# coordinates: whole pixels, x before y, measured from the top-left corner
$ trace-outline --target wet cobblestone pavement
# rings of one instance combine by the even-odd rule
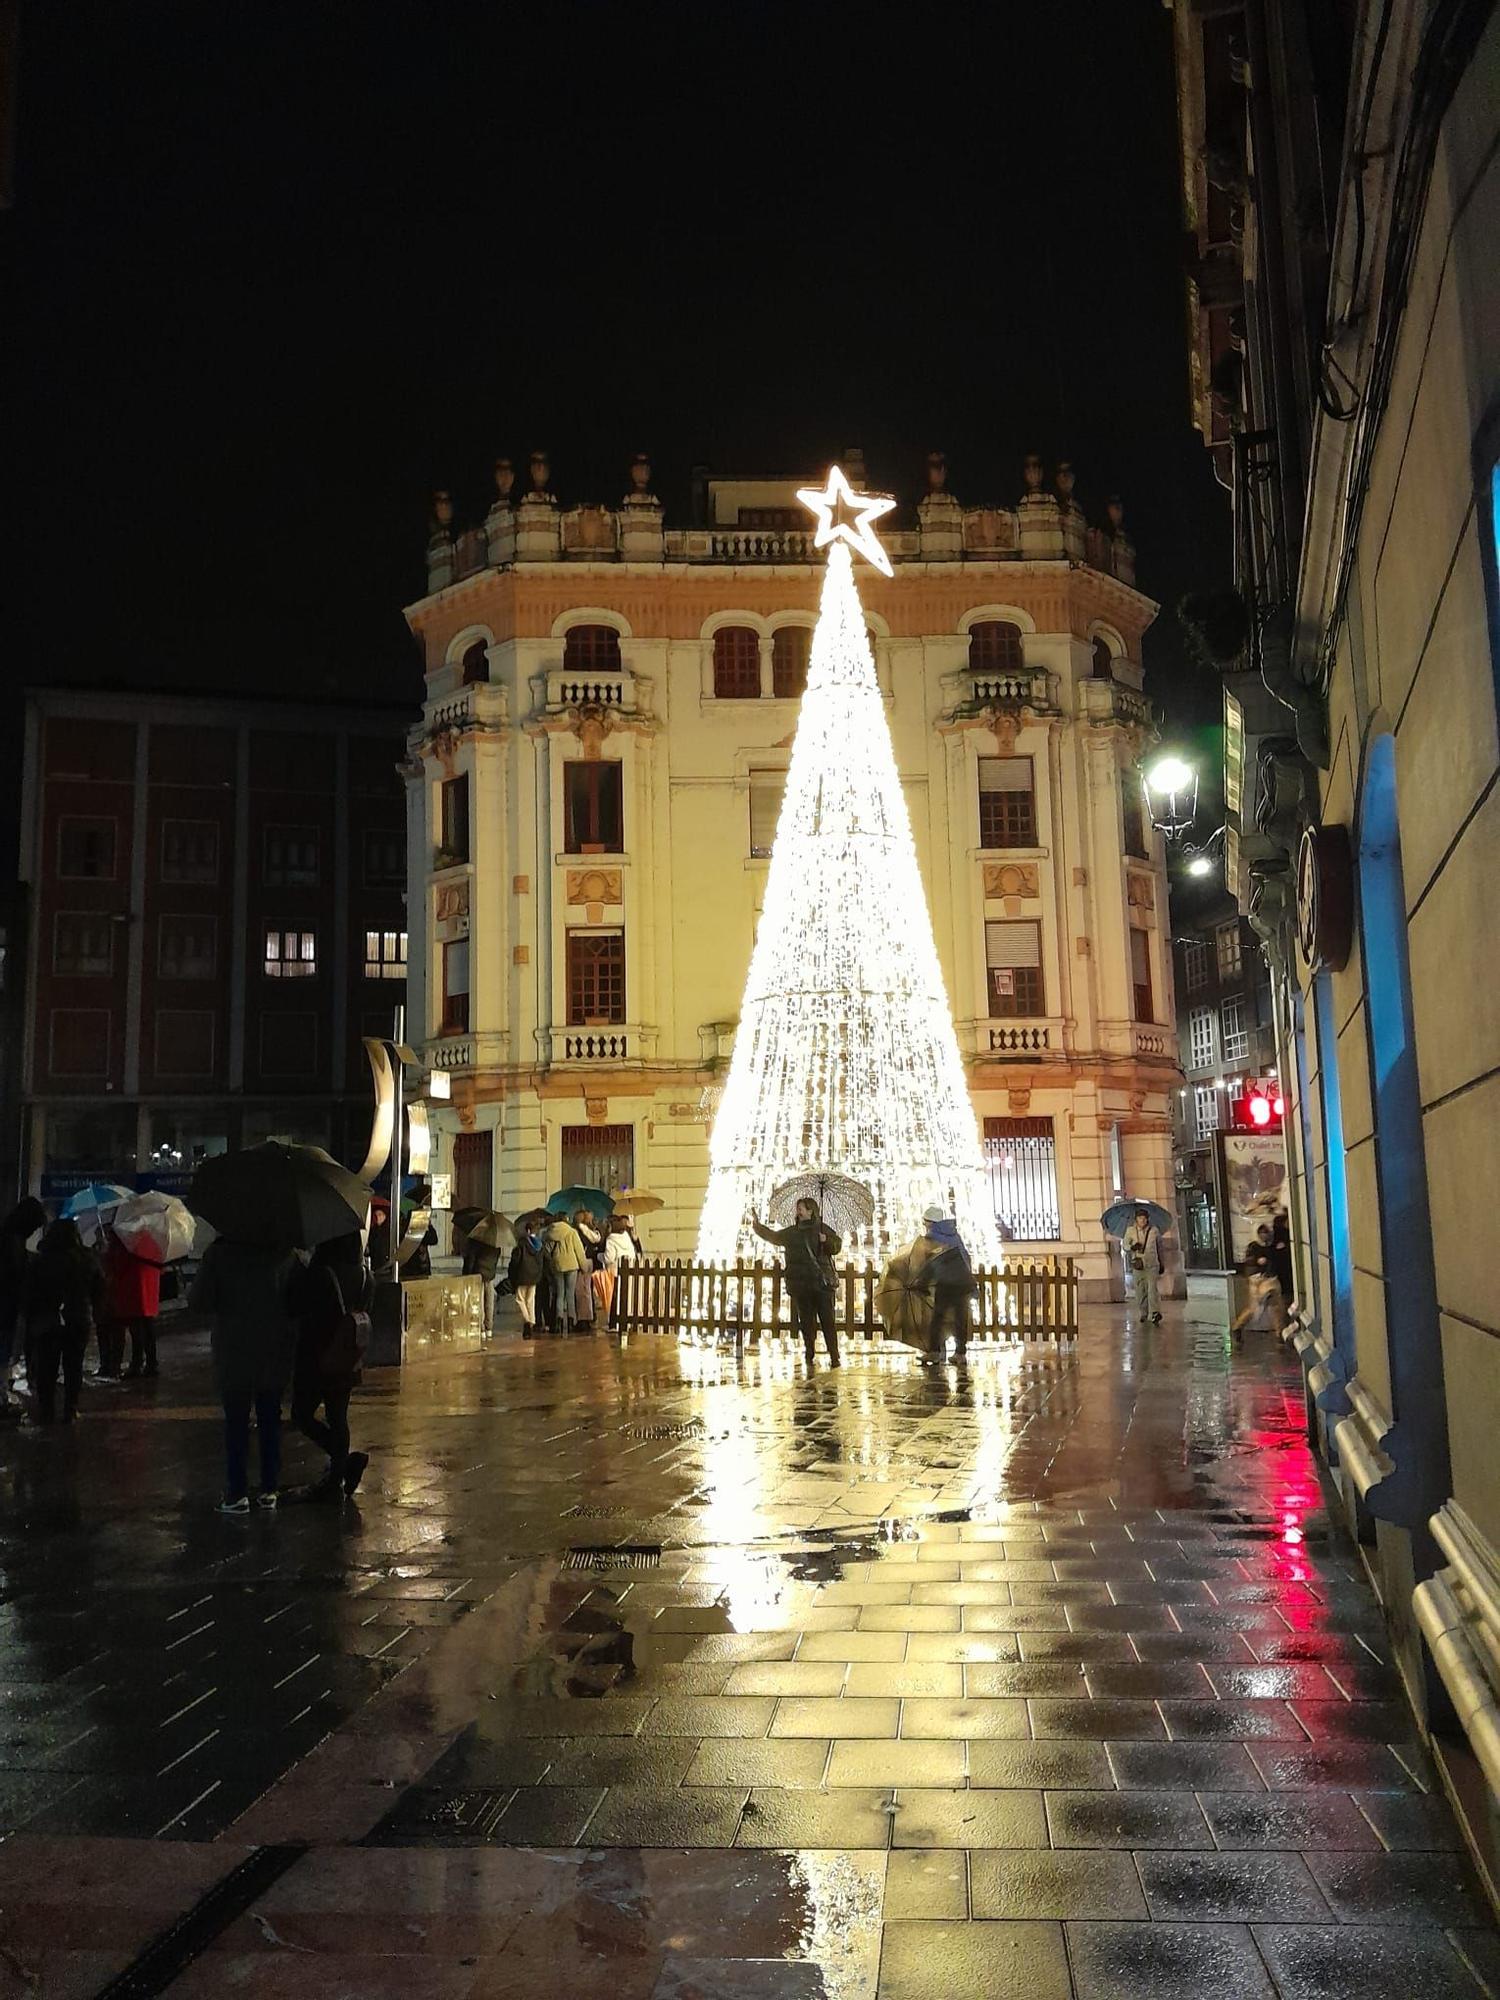
[[[497,1341],[487,1353],[443,1355],[361,1395],[355,1420],[373,1463],[358,1506],[225,1521],[212,1514],[219,1438],[199,1339],[173,1335],[156,1394],[94,1387],[74,1434],[0,1433],[0,2000],[24,1994],[568,1996],[568,2000],[899,2000],[1020,1994],[1031,2000],[1500,1996],[1500,1947],[1413,1727],[1354,1548],[1330,1526],[1304,1436],[1296,1369],[1264,1338],[1231,1355],[1221,1333],[1170,1323],[1140,1336],[1103,1311],[1086,1324],[1077,1367],[990,1357],[934,1377],[880,1352],[808,1380],[798,1361],[641,1343]]]

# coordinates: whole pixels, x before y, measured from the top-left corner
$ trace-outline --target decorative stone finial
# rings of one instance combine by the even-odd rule
[[[539,497],[545,496],[549,493],[550,471],[550,458],[546,451],[538,449],[530,453],[529,466],[533,492]]]
[[[650,490],[652,467],[649,455],[642,452],[634,455],[630,469],[630,476],[633,492],[644,497]]]
[[[948,473],[946,454],[940,451],[932,451],[927,455],[926,466],[928,489],[930,493],[942,493],[946,488]]]
[[[1124,509],[1122,499],[1117,495],[1110,495],[1106,504],[1106,511],[1112,535],[1118,537],[1124,533]]]
[[[509,505],[515,476],[512,460],[502,457],[494,460],[493,475],[498,505]]]
[[[434,532],[446,533],[450,531],[454,520],[454,508],[450,491],[440,489],[434,491],[432,497],[432,515]]]
[[[1065,506],[1073,505],[1073,494],[1076,478],[1070,461],[1060,461],[1056,468],[1054,475],[1054,485],[1060,503]]]
[[[852,445],[845,448],[841,463],[845,475],[856,492],[861,492],[867,490],[867,475],[865,457],[862,446]]]
[[[1033,452],[1026,455],[1023,466],[1023,476],[1026,492],[1025,497],[1035,496],[1040,493],[1044,477],[1043,463],[1039,455]]]

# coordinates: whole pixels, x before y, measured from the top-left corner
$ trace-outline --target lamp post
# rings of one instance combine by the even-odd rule
[[[1167,754],[1159,758],[1146,773],[1146,788],[1152,821],[1169,842],[1179,839],[1191,826],[1196,815],[1198,792],[1198,772],[1177,755]]]

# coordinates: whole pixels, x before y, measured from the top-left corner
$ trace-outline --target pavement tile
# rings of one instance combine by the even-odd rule
[[[843,1696],[830,1698],[789,1697],[778,1701],[770,1733],[773,1738],[895,1738],[899,1730],[901,1703],[895,1697],[873,1698]]]
[[[1318,1925],[1256,1926],[1254,1936],[1283,2000],[1435,2000],[1479,2000],[1484,1990],[1452,1943],[1439,1930],[1374,1930]]]
[[[796,1651],[797,1662],[822,1662],[893,1663],[902,1661],[906,1657],[907,1637],[903,1633],[843,1632],[810,1632],[803,1635]]]
[[[1381,1846],[1370,1821],[1347,1795],[1331,1791],[1279,1792],[1199,1792],[1198,1799],[1218,1847],[1224,1850],[1288,1849],[1303,1851],[1334,1849],[1373,1850]],[[1419,1799],[1418,1804],[1434,1803]]]
[[[510,1845],[536,1847],[569,1845],[577,1841],[605,1795],[603,1787],[531,1787],[518,1790],[490,1829],[489,1838]]]
[[[666,1697],[653,1705],[642,1731],[649,1736],[736,1737],[765,1737],[778,1706],[775,1697],[682,1697]]]
[[[1114,1783],[1106,1746],[1088,1741],[979,1739],[969,1743],[969,1784],[978,1787],[1037,1789],[1102,1789]]]
[[[1129,1853],[1077,1850],[976,1850],[970,1854],[971,1908],[975,1918],[1104,1920],[1145,1918],[1148,1910],[1134,1861]]]
[[[1386,1746],[1338,1743],[1301,1746],[1289,1743],[1251,1742],[1245,1747],[1267,1786],[1273,1789],[1304,1789],[1330,1786],[1340,1791],[1371,1790],[1401,1790],[1420,1793],[1425,1789],[1415,1774]]]
[[[940,1740],[854,1740],[833,1742],[826,1781],[829,1786],[964,1785],[966,1772],[965,1745],[961,1742]]]
[[[1025,1738],[1030,1734],[1026,1701],[1000,1698],[956,1699],[914,1697],[901,1702],[900,1734],[904,1738],[954,1738],[964,1740],[992,1738]]]
[[[1340,1692],[1321,1666],[1309,1663],[1245,1666],[1214,1662],[1206,1665],[1203,1670],[1212,1684],[1212,1692],[1220,1698],[1294,1701],[1338,1699]]]
[[[1165,1701],[1160,1704],[1162,1716],[1172,1740],[1284,1740],[1303,1743],[1308,1737],[1289,1704],[1279,1701],[1225,1700],[1186,1701]]]
[[[980,1662],[968,1664],[964,1670],[965,1692],[972,1697],[1025,1697],[1029,1696],[1080,1697],[1088,1690],[1081,1664],[1069,1662]]]
[[[751,1695],[783,1695],[836,1696],[844,1688],[846,1673],[844,1664],[836,1661],[822,1662],[787,1661],[749,1664],[734,1669],[727,1679],[723,1691],[727,1696]]]
[[[691,1738],[620,1739],[590,1737],[571,1740],[559,1745],[540,1783],[549,1786],[675,1785],[682,1783],[700,1748]]]
[[[1094,1662],[1086,1667],[1088,1695],[1093,1698],[1157,1701],[1165,1699],[1207,1699],[1215,1692],[1206,1679],[1206,1670],[1196,1662],[1141,1663],[1137,1662]]]
[[[1014,1634],[1001,1632],[981,1634],[949,1632],[939,1633],[914,1632],[907,1637],[905,1659],[912,1662],[969,1663],[1016,1663],[1020,1657],[1019,1642]]]
[[[1327,1906],[1300,1856],[1293,1853],[1181,1853],[1165,1852],[1140,1853],[1136,1863],[1153,1920],[1212,1922],[1321,1922],[1329,1916]]]
[[[1335,1699],[1313,1701],[1302,1699],[1293,1700],[1290,1706],[1314,1742],[1339,1741],[1389,1743],[1405,1743],[1419,1740],[1414,1714],[1406,1703]]]
[[[1050,1923],[966,1923],[941,1921],[887,1923],[881,1955],[878,2000],[948,2000],[960,1994],[967,2000],[1010,2000],[1022,1992],[1031,2000],[1073,2000],[1061,1927]]]
[[[828,1990],[822,1969],[815,1964],[774,1959],[691,1958],[668,1953],[657,1982],[651,1990],[650,2000],[822,2000]]]
[[[1461,1848],[1462,1842],[1453,1813],[1445,1798],[1411,1793],[1362,1791],[1353,1794],[1353,1802],[1385,1848],[1395,1850],[1444,1850]]]
[[[1161,1713],[1154,1702],[1121,1700],[1061,1700],[1039,1697],[1028,1702],[1033,1732],[1037,1737],[1143,1741],[1163,1739],[1166,1735]]]
[[[851,1697],[875,1696],[963,1698],[965,1670],[961,1664],[934,1662],[888,1663],[864,1662],[851,1665],[844,1693]]]
[[[958,1632],[960,1628],[960,1608],[956,1605],[869,1604],[859,1610],[858,1629],[864,1631],[918,1633]]]
[[[772,1787],[753,1789],[735,1840],[739,1847],[839,1849],[884,1849],[889,1845],[892,1815],[888,1790],[882,1788],[790,1789]]]
[[[1048,1790],[1045,1799],[1052,1846],[1059,1848],[1112,1848],[1129,1850],[1211,1848],[1213,1841],[1206,1821],[1194,1797],[1171,1792],[1127,1792]]]
[[[1467,1858],[1455,1853],[1437,1857],[1423,1852],[1382,1852],[1374,1854],[1321,1853],[1308,1855],[1308,1863],[1336,1917],[1343,1923],[1401,1927],[1414,1925],[1485,1926],[1490,1922],[1490,1910],[1473,1879]]]
[[[963,1919],[969,1914],[968,1893],[968,1857],[963,1850],[893,1849],[887,1862],[883,1914],[885,1923],[909,1920]]]
[[[1068,1923],[1066,1934],[1075,2000],[1205,2000],[1272,2000],[1273,1990],[1248,1927],[1227,1924],[1122,1924]]]
[[[730,1847],[748,1796],[748,1788],[624,1785],[611,1787],[586,1824],[587,1845],[631,1848]]]
[[[941,1790],[909,1788],[903,1783],[898,1793],[892,1845],[899,1848],[1041,1848],[1047,1845],[1047,1827],[1041,1793],[1016,1790]]]
[[[817,1788],[823,1783],[830,1744],[820,1740],[762,1740],[711,1738],[697,1746],[681,1782],[689,1786],[777,1786],[787,1788]]]

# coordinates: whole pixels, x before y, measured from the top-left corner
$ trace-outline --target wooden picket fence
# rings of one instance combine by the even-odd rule
[[[734,1340],[738,1346],[765,1337],[792,1338],[791,1315],[782,1265],[701,1266],[686,1260],[649,1258],[621,1266],[618,1276],[619,1323],[622,1331],[689,1332]],[[1077,1337],[1078,1278],[1074,1258],[1046,1257],[975,1268],[977,1284],[970,1338],[974,1342],[1071,1344]],[[887,1336],[874,1302],[880,1274],[871,1268],[846,1265],[838,1273],[837,1322],[842,1337],[880,1341]]]

